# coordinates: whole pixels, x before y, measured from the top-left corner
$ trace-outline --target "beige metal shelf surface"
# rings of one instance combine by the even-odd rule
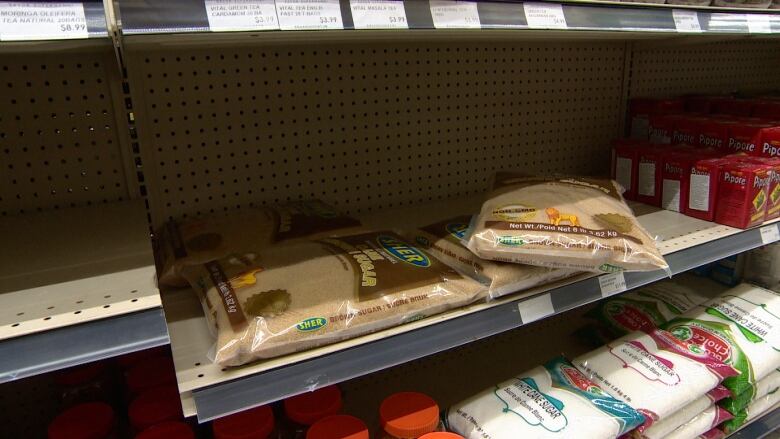
[[[0,235],[4,248],[0,256],[0,382],[19,378],[140,349],[168,343],[156,279],[145,208],[142,199],[90,207],[65,209],[33,214],[0,218]]]
[[[191,392],[194,402],[186,404],[200,420],[204,421],[309,390],[360,376],[464,344],[523,325],[518,306],[528,297],[549,294],[554,315],[600,299],[599,281],[591,274],[584,274],[557,283],[529,290],[489,303],[481,303],[408,324],[339,343],[235,368],[224,369],[208,360],[207,354],[213,342],[198,301],[190,290],[164,291],[162,297],[168,323],[180,392]],[[642,205],[634,205],[641,223],[660,239],[659,248],[666,255],[674,255],[669,259],[674,274],[702,264],[761,245],[758,229],[745,231],[700,220]],[[480,201],[474,197],[410,207],[369,215],[364,222],[371,227],[382,228],[390,226],[404,228],[477,210]],[[409,346],[408,340],[397,346],[398,352],[387,353],[375,363],[371,361],[340,361],[332,356],[350,352],[354,355],[377,353],[375,342],[390,343],[397,336],[423,329],[434,331],[438,327],[449,334],[439,345],[433,338],[419,346]],[[627,288],[633,288],[665,277],[666,273],[660,271],[648,273],[626,273]],[[453,335],[455,326],[469,327],[466,320],[475,326],[461,336]],[[717,242],[718,251],[704,245]],[[275,378],[273,374],[281,374],[290,382]],[[722,240],[731,237],[735,244]],[[237,390],[235,386],[243,386],[244,391]]]

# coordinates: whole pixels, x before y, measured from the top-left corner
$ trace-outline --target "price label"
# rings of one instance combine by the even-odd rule
[[[606,297],[626,291],[627,287],[625,278],[623,272],[616,272],[616,273],[601,275],[598,279],[602,297]]]
[[[343,29],[343,25],[339,0],[276,0],[276,9],[281,30],[313,30],[336,29]]]
[[[531,3],[523,3],[523,7],[528,25],[530,28],[553,29],[567,29],[567,25],[561,4],[539,3],[529,2]]]
[[[0,40],[7,41],[60,39],[71,39],[88,38],[88,32],[83,5],[79,3],[52,3],[12,2],[0,2]]]
[[[768,244],[780,241],[780,232],[778,224],[772,224],[774,225],[765,226],[760,229],[761,238],[763,244]]]
[[[769,16],[761,14],[746,14],[745,18],[746,17],[749,33],[771,33],[771,26]]]
[[[391,29],[400,28],[404,29],[408,28],[405,10],[402,0],[351,0],[350,4],[354,25],[356,29]]]
[[[540,320],[555,313],[552,303],[550,294],[542,294],[542,295],[526,300],[524,300],[518,303],[518,308],[521,318],[522,324],[527,324],[537,320]]]
[[[217,31],[261,30],[268,29],[279,29],[279,24],[277,18],[274,0],[205,0],[205,4],[210,30]]]
[[[697,11],[673,9],[672,13],[676,29],[679,32],[702,32]]]
[[[450,28],[480,28],[481,24],[476,2],[453,0],[429,0],[430,8],[435,28],[439,29]]]

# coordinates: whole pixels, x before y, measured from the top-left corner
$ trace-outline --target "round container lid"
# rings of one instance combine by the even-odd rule
[[[193,432],[189,425],[182,422],[164,422],[150,427],[135,436],[135,439],[194,439],[195,437]]]
[[[401,438],[416,438],[426,433],[433,432],[439,424],[439,408],[436,402],[427,395],[416,392],[401,392],[388,396],[382,403],[379,410],[381,426],[388,434]]]
[[[103,439],[110,434],[114,424],[114,413],[112,409],[108,404],[100,402],[93,402],[76,405],[60,413],[51,423],[48,428],[48,439]]]
[[[153,425],[168,421],[175,421],[183,419],[180,396],[176,386],[170,385],[147,390],[134,399],[131,403],[128,409],[128,414],[131,424],[137,431],[141,431]]]
[[[138,394],[143,391],[152,388],[168,384],[172,384],[176,382],[175,370],[172,359],[168,356],[151,358],[141,362],[127,372],[126,377],[126,383],[129,391],[133,394]]]
[[[462,436],[454,433],[446,432],[432,432],[419,437],[419,439],[466,439]]]
[[[305,425],[311,425],[321,419],[338,413],[342,407],[341,391],[337,386],[332,385],[310,392],[292,397],[284,400],[284,407],[287,417],[295,422]]]
[[[364,422],[357,418],[347,415],[334,415],[322,419],[313,424],[307,432],[306,439],[369,439],[369,435],[368,430]]]
[[[86,383],[98,376],[106,369],[106,364],[103,362],[97,362],[74,367],[63,370],[55,374],[55,382],[61,386],[74,386]]]
[[[275,425],[273,413],[270,406],[265,405],[214,420],[212,424],[212,429],[215,439],[266,439],[272,432]]]

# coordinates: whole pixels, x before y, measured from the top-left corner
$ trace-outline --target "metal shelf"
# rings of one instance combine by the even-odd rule
[[[701,34],[755,34],[780,33],[780,14],[774,12],[745,9],[738,10],[717,8],[659,7],[652,5],[589,2],[557,3],[543,2],[545,6],[559,9],[565,20],[564,29],[575,31],[588,31],[662,33],[678,33],[675,15],[693,14],[681,19],[690,25],[692,19],[696,22],[694,31]],[[149,2],[142,0],[118,0],[120,19],[120,28],[124,35],[205,32],[214,31],[204,0],[175,0],[164,2]],[[450,22],[447,28],[508,29],[561,29],[561,24],[548,24],[532,19],[529,25],[525,2],[477,1],[476,6],[479,23],[475,23],[473,15],[467,20]],[[431,29],[445,27],[441,23],[435,26],[429,0],[403,0],[406,26],[410,29]],[[335,29],[356,29],[349,0],[339,0],[341,15],[335,18]],[[218,26],[217,31],[262,30],[278,30],[278,15],[268,14],[277,20],[274,25],[262,24],[240,27]],[[373,29],[396,27],[388,22],[386,26],[374,24]],[[692,30],[680,22],[680,32]],[[253,4],[260,4],[262,0],[256,0]]]
[[[767,413],[744,426],[739,430],[728,436],[729,439],[762,439],[768,437],[772,433],[780,429],[780,407],[775,407]]]
[[[237,368],[223,369],[209,361],[207,354],[213,340],[195,295],[189,290],[163,291],[163,302],[168,322],[180,391],[185,394],[191,393],[194,404],[186,404],[195,410],[201,422],[327,385],[344,381],[439,352],[522,326],[533,320],[549,317],[602,299],[601,279],[591,274],[583,274],[578,277],[526,291],[489,303],[478,304],[391,329],[316,349],[256,363]],[[642,224],[660,238],[659,249],[665,254],[674,274],[763,245],[760,229],[740,230],[637,204],[635,209]],[[386,227],[383,218],[412,218],[419,224],[478,209],[479,199],[464,199],[396,210],[395,214],[374,215],[364,220],[369,227]],[[667,277],[664,271],[649,272],[625,274],[626,288],[631,289]],[[408,227],[412,224],[396,224],[395,227]],[[763,227],[778,227],[777,222]]]
[[[108,39],[109,35],[105,11],[103,2],[99,0],[91,0],[71,1],[66,0],[53,4],[32,1],[22,2],[0,1],[0,42],[4,43],[24,41],[95,39]],[[37,22],[30,22],[43,14],[53,10],[66,15],[50,19],[37,19]],[[21,20],[28,20],[23,25]]]
[[[0,236],[4,249],[0,256],[0,383],[168,343],[168,336],[155,279],[155,270],[143,200],[0,218]]]

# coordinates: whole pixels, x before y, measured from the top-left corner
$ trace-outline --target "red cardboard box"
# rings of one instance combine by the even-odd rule
[[[701,124],[708,119],[699,116],[687,115],[678,115],[673,120],[673,127],[671,139],[671,143],[675,145],[682,144],[694,146],[698,146],[698,140]]]
[[[677,115],[659,114],[651,114],[649,117],[649,121],[648,138],[651,144],[672,144],[672,136],[677,120]]]
[[[692,164],[689,177],[687,203],[685,204],[683,213],[689,216],[708,221],[713,221],[715,213],[715,208],[718,192],[718,188],[720,172],[721,167],[729,161],[718,158],[710,158],[696,161]]]
[[[754,155],[763,157],[776,158],[780,158],[780,126],[775,126],[766,128],[761,131],[759,146]]]
[[[663,150],[653,146],[645,146],[639,148],[638,156],[637,175],[637,185],[636,200],[640,202],[655,206],[660,206],[661,198],[661,175],[663,160]]]
[[[753,110],[752,116],[768,119],[780,119],[780,102],[776,101],[768,100],[760,100],[755,103]]]
[[[729,127],[733,122],[717,118],[710,118],[702,120],[699,124],[697,146],[704,148],[714,148],[718,150],[724,149],[728,142],[729,136]]]
[[[630,137],[635,139],[648,140],[649,124],[649,117],[653,114],[671,114],[682,113],[684,110],[684,102],[680,99],[637,98],[632,98],[629,104],[630,130]]]
[[[640,147],[645,145],[645,142],[638,141],[630,139],[620,139],[615,142],[613,150],[612,173],[612,178],[618,182],[626,190],[623,194],[624,198],[631,200],[636,200],[638,167],[638,158]]]
[[[770,166],[772,171],[768,188],[767,214],[766,221],[780,217],[780,158],[751,157],[747,157],[742,160],[749,163],[756,163]]]
[[[715,222],[734,227],[745,229],[763,223],[766,217],[768,197],[768,189],[771,178],[771,167],[761,164],[733,162],[724,165],[720,171],[717,201],[715,212]]]
[[[765,123],[746,123],[736,123],[729,126],[729,138],[724,149],[730,153],[739,152],[744,152],[751,155],[758,155],[760,150],[759,145],[761,145],[762,134],[762,130],[771,126]]]
[[[718,98],[711,96],[688,96],[684,98],[684,106],[686,112],[702,114],[709,114],[712,110],[713,104],[713,100]]]
[[[688,197],[691,165],[697,160],[693,154],[685,152],[673,152],[664,155],[662,172],[661,207],[664,209],[678,212],[682,212],[688,203]]]
[[[713,101],[712,112],[718,114],[724,114],[732,116],[751,116],[753,112],[754,101],[749,99],[729,98],[724,98]]]

